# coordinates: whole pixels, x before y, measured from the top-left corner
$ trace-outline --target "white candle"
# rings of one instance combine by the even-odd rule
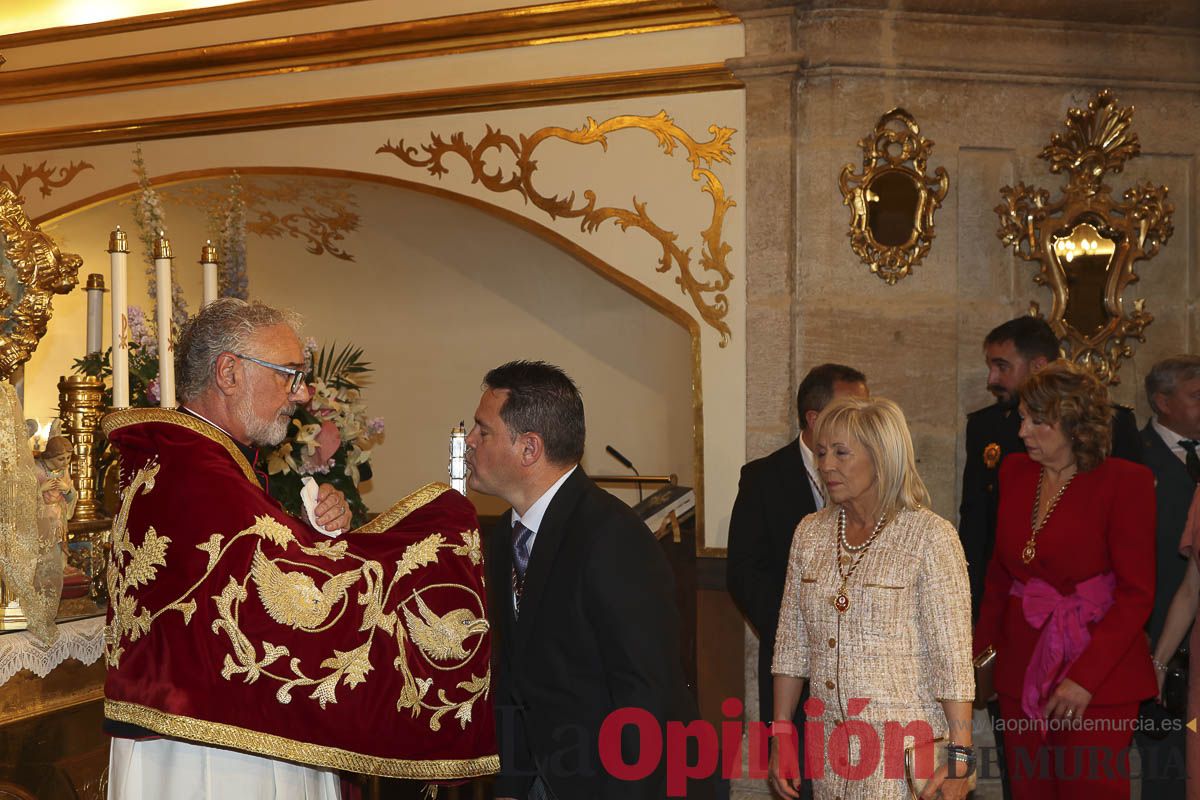
[[[202,308],[217,299],[218,291],[218,277],[217,270],[218,256],[216,247],[212,245],[211,240],[207,240],[203,248],[200,261],[203,271],[203,285]]]
[[[172,257],[169,242],[161,230],[155,248],[157,325],[158,333],[159,379],[160,407],[173,409],[176,405],[175,399],[173,350],[171,341],[172,297]]]
[[[127,234],[118,227],[111,233],[109,246],[111,273],[111,328],[112,346],[111,359],[113,387],[113,408],[127,408],[129,404],[129,352],[127,302],[127,256],[129,251]]]
[[[94,273],[88,275],[87,288],[87,317],[86,340],[86,353],[89,355],[100,352],[102,345],[102,308],[104,288],[103,275]]]

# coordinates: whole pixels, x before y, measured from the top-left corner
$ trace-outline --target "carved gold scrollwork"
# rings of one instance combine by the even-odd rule
[[[1141,153],[1137,135],[1131,130],[1133,107],[1120,108],[1110,90],[1103,90],[1085,108],[1069,110],[1065,133],[1055,133],[1039,156],[1049,162],[1051,173],[1068,172],[1068,182],[1059,199],[1053,201],[1048,191],[1021,183],[1000,189],[1004,202],[995,209],[1000,219],[999,238],[1023,260],[1040,264],[1034,282],[1050,289],[1053,301],[1048,321],[1063,342],[1064,354],[1108,383],[1117,384],[1120,361],[1133,353],[1132,339],[1145,341],[1144,330],[1153,320],[1142,299],[1135,300],[1131,312],[1124,309],[1123,294],[1127,286],[1140,278],[1133,269],[1135,261],[1152,258],[1173,234],[1172,204],[1167,201],[1168,188],[1147,183],[1127,189],[1118,202],[1103,180],[1106,173],[1122,171],[1125,162]],[[1041,314],[1037,302],[1031,304],[1031,313]]]
[[[34,179],[40,182],[39,191],[44,198],[53,194],[53,189],[65,187],[81,172],[87,169],[94,169],[93,165],[85,161],[71,162],[66,167],[50,167],[45,160],[35,167],[24,163],[20,172],[14,176],[4,165],[0,165],[0,184],[8,186],[22,201],[21,190]]]
[[[690,298],[704,321],[720,333],[722,348],[728,344],[732,333],[725,319],[730,307],[726,293],[733,278],[725,260],[731,248],[722,238],[723,220],[728,209],[737,203],[726,197],[723,185],[712,170],[714,163],[729,163],[734,151],[728,141],[736,130],[711,124],[711,140],[698,142],[674,123],[664,110],[652,117],[623,114],[598,123],[590,117],[577,131],[555,126],[543,128],[516,139],[488,126],[485,134],[476,145],[469,144],[461,131],[446,139],[432,134],[429,144],[420,146],[424,156],[414,147],[388,142],[375,152],[395,155],[410,166],[423,167],[438,178],[450,171],[443,161],[447,154],[454,154],[466,161],[472,172],[472,180],[495,193],[514,191],[552,218],[580,218],[581,231],[592,232],[609,219],[623,230],[638,228],[653,238],[663,248],[656,271],[679,270],[675,280]],[[566,197],[541,195],[533,186],[533,176],[538,164],[533,151],[550,138],[581,145],[598,143],[607,150],[607,136],[627,129],[641,129],[654,134],[665,155],[671,156],[678,145],[686,150],[692,178],[712,200],[713,212],[709,225],[700,234],[703,246],[699,256],[700,275],[693,268],[690,248],[684,249],[677,244],[678,234],[659,227],[647,213],[647,204],[634,198],[630,209],[599,205],[594,190],[583,191],[584,204],[577,205],[575,191]],[[515,170],[506,178],[500,168],[489,170],[487,160],[490,151],[507,151],[515,157]]]
[[[45,332],[52,313],[52,298],[54,294],[65,294],[75,287],[82,260],[78,255],[61,252],[51,238],[30,222],[17,196],[8,186],[0,185],[0,380],[6,380],[32,355]]]
[[[929,251],[934,235],[934,214],[948,191],[948,177],[943,167],[938,167],[931,177],[927,172],[927,163],[934,143],[921,135],[919,127],[913,117],[902,108],[894,108],[881,117],[872,134],[857,142],[863,151],[862,175],[854,174],[854,164],[846,163],[838,180],[844,203],[851,211],[850,241],[852,249],[874,273],[890,285],[907,276]]]

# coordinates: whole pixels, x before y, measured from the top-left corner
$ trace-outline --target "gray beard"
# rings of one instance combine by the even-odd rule
[[[292,403],[281,410],[287,415],[283,417],[275,416],[269,422],[255,419],[248,402],[237,409],[237,413],[250,442],[257,446],[273,447],[279,445],[287,436],[290,425],[291,417],[297,407]]]

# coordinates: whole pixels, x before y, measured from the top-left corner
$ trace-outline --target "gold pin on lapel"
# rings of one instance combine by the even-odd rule
[[[997,466],[1001,458],[1002,452],[998,443],[992,442],[985,446],[983,453],[983,458],[986,468],[993,469]]]

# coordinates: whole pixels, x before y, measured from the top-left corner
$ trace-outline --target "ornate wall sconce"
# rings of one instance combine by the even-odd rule
[[[1126,161],[1140,154],[1139,138],[1131,129],[1133,107],[1120,108],[1110,90],[1103,90],[1083,108],[1068,111],[1065,133],[1055,133],[1039,156],[1049,162],[1051,173],[1068,172],[1068,183],[1059,199],[1052,202],[1048,191],[1021,183],[1000,189],[1005,202],[995,208],[1001,220],[997,236],[1021,258],[1041,266],[1033,282],[1050,288],[1053,301],[1048,321],[1062,341],[1065,356],[1093,371],[1104,382],[1117,384],[1120,361],[1134,353],[1130,338],[1145,342],[1144,329],[1153,319],[1140,299],[1134,302],[1132,312],[1125,311],[1122,296],[1126,287],[1140,278],[1132,269],[1135,261],[1152,258],[1171,237],[1173,205],[1167,201],[1168,188],[1148,182],[1125,190],[1122,203],[1113,199],[1111,188],[1102,182],[1106,172],[1121,172]],[[1037,302],[1031,304],[1031,313],[1041,315]]]
[[[927,163],[934,143],[922,136],[915,119],[903,109],[896,107],[881,117],[872,134],[858,142],[863,151],[862,175],[855,174],[852,162],[843,167],[839,179],[844,204],[851,209],[850,241],[852,249],[873,272],[890,285],[907,276],[928,252],[934,235],[934,213],[948,191],[948,177],[943,167],[938,167],[931,176],[927,174]]]

